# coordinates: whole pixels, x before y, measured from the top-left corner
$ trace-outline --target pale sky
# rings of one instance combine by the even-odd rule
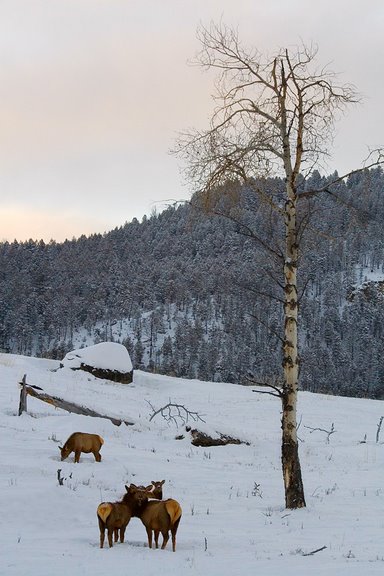
[[[342,173],[360,166],[367,155],[368,147],[384,144],[382,107],[384,47],[384,0],[0,0],[0,240],[53,239],[58,241],[95,232],[104,232],[156,210],[161,211],[170,201],[188,198],[189,192],[180,173],[178,159],[169,154],[179,131],[188,128],[206,129],[212,108],[213,77],[188,64],[199,48],[195,30],[200,23],[223,22],[238,29],[240,38],[264,52],[272,53],[279,48],[314,43],[319,47],[318,62],[341,74],[340,80],[352,83],[365,97],[362,104],[352,108],[338,124],[329,173],[335,169]]]

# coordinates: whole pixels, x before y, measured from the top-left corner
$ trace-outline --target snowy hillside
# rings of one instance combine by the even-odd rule
[[[261,575],[372,576],[382,574],[384,569],[383,531],[384,527],[384,429],[376,443],[377,426],[384,411],[383,402],[301,393],[299,398],[300,452],[307,508],[295,511],[285,510],[280,458],[280,408],[277,398],[254,393],[250,387],[178,379],[135,371],[133,384],[123,385],[100,380],[86,373],[65,368],[53,372],[60,362],[12,355],[0,354],[0,492],[2,548],[0,559],[0,576],[99,576],[108,574],[234,576]],[[139,519],[132,519],[127,529],[126,543],[100,549],[96,509],[101,500],[115,501],[125,493],[124,485],[131,482],[139,484],[165,479],[164,496],[176,498],[183,508],[175,552],[148,549],[145,530]],[[206,422],[190,422],[194,426],[211,433],[219,432],[245,440],[250,444],[205,448],[194,447],[182,421],[177,427],[159,415],[149,420],[154,411],[171,401],[198,413]],[[94,409],[101,413],[135,422],[133,426],[115,426],[108,420],[69,414],[28,396],[28,413],[18,417],[19,382],[25,373],[28,383],[42,387],[46,392]],[[102,461],[97,464],[92,455],[82,454],[80,464],[73,464],[73,455],[61,463],[58,447],[74,431],[94,432],[103,436]],[[333,429],[331,436],[313,428]],[[58,469],[63,483],[58,482]]]
[[[279,254],[285,238],[284,227],[271,222],[268,203],[258,205],[253,194],[249,196],[245,187],[241,202],[246,222],[255,238],[263,239],[261,243],[254,241],[230,220],[208,215],[188,204],[173,206],[140,222],[135,221],[102,235],[83,236],[77,240],[47,244],[37,241],[0,243],[0,292],[2,299],[0,318],[0,352],[62,360],[68,351],[107,341],[121,343],[127,348],[134,367],[158,374],[219,382],[246,383],[246,377],[253,374],[260,383],[277,376],[282,362],[282,267],[270,254]],[[337,192],[340,202],[336,203],[330,195],[321,196],[321,209],[311,209],[311,224],[303,227],[298,283],[300,298],[299,338],[301,363],[301,387],[307,391],[365,398],[384,399],[384,308],[382,298],[375,289],[361,290],[362,285],[384,279],[384,171],[376,168],[342,183]],[[285,188],[284,180],[268,179],[268,186],[275,204],[281,203]],[[315,172],[303,184],[309,190],[325,188],[329,179]],[[350,204],[364,215],[364,225],[349,213]],[[272,252],[260,250],[263,242]]]

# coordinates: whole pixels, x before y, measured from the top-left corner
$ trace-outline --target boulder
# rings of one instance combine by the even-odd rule
[[[66,354],[61,363],[61,367],[67,367],[76,370],[83,370],[89,372],[95,377],[109,380],[125,384],[131,383],[133,378],[133,369],[131,360],[127,349],[121,344],[110,342],[103,342],[98,344],[72,351]]]

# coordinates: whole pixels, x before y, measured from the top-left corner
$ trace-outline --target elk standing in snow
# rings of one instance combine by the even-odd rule
[[[162,500],[163,496],[162,489],[162,487],[166,481],[164,480],[160,481],[151,481],[152,488],[149,491],[151,494],[151,498],[158,500]],[[147,488],[140,486],[140,489],[148,490],[148,486]]]
[[[61,461],[65,460],[73,451],[75,453],[74,462],[78,464],[81,452],[88,453],[92,452],[97,462],[101,462],[101,456],[99,452],[104,442],[103,438],[99,435],[80,432],[75,432],[68,438],[63,447],[59,446],[59,449],[61,453]]]
[[[141,491],[146,491],[148,497],[158,500],[162,500],[163,495],[162,491],[162,487],[166,480],[160,481],[152,481],[150,485],[146,487],[142,486],[137,487],[132,483],[129,488],[130,493],[140,490]],[[120,542],[124,542],[121,540],[122,532],[117,526],[114,530],[114,542],[118,542],[119,538],[119,531],[120,533]],[[124,532],[123,534],[123,538],[124,540]],[[135,514],[132,515],[135,516]]]
[[[109,547],[113,547],[113,534],[116,542],[118,533],[120,531],[120,541],[123,543],[126,528],[132,516],[139,516],[141,508],[147,503],[149,492],[131,485],[130,487],[125,486],[126,493],[121,501],[117,502],[104,502],[100,504],[97,509],[97,515],[100,533],[100,548],[104,547],[105,531],[107,529]],[[153,486],[149,485],[148,488],[149,491]]]
[[[182,513],[181,505],[175,499],[168,499],[164,501],[149,500],[139,508],[137,508],[134,515],[139,517],[146,528],[149,548],[152,548],[152,533],[154,533],[155,546],[158,548],[158,540],[160,531],[163,537],[163,542],[161,548],[165,548],[169,539],[169,532],[171,532],[172,538],[172,548],[174,552],[176,548],[176,535]],[[141,490],[131,484],[130,488],[134,494]],[[151,498],[151,492],[146,491],[148,498]]]

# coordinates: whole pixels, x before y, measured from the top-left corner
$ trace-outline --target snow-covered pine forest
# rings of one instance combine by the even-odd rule
[[[250,374],[259,382],[279,375],[281,363],[281,306],[279,288],[281,270],[274,260],[236,224],[226,219],[210,217],[186,204],[172,207],[139,221],[135,220],[111,231],[60,243],[33,240],[0,244],[0,352],[61,359],[71,349],[102,341],[117,341],[127,346],[135,368],[174,376],[242,384]],[[384,201],[384,174],[380,168],[351,177],[337,189],[338,201],[326,194],[310,202],[301,221],[303,231],[299,281],[300,303],[301,388],[309,391],[377,398],[384,398]],[[284,235],[265,208],[243,192],[240,205],[253,227],[278,247]],[[328,179],[315,172],[303,187],[324,187]],[[283,184],[280,179],[271,179],[268,184],[275,200],[279,201]]]

